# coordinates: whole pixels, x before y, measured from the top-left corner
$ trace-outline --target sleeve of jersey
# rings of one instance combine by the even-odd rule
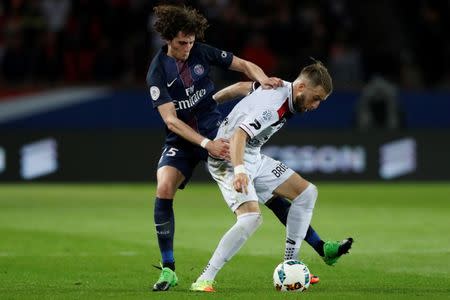
[[[271,109],[265,109],[261,110],[257,110],[253,113],[248,115],[244,120],[239,126],[242,129],[249,135],[250,139],[252,139],[256,136],[274,123],[278,121],[278,116],[277,112]]]
[[[253,83],[252,81],[252,86],[250,92],[247,94],[250,94],[255,91],[255,90],[261,86],[261,84],[259,82],[255,81]]]
[[[232,62],[233,57],[233,53],[229,52],[222,50],[216,48],[206,44],[200,44],[200,48],[207,60],[211,65],[215,65],[221,67],[225,69],[228,69]]]
[[[147,81],[147,86],[149,90],[152,101],[153,107],[155,108],[161,105],[172,101],[172,99],[168,92],[164,78],[161,73],[156,70],[148,74]]]

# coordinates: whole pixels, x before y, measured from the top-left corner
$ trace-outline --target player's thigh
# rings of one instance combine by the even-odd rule
[[[165,145],[158,164],[157,180],[158,180],[157,194],[161,194],[170,199],[175,195],[177,189],[183,189],[190,179],[192,175],[193,171],[200,160],[199,156],[195,153],[194,149],[187,147],[175,147],[171,145]]]
[[[291,176],[274,190],[274,194],[288,199],[293,200],[297,197],[308,187],[309,183],[308,181],[303,178],[297,173],[294,172]]]
[[[238,192],[233,188],[234,173],[232,165],[228,161],[219,160],[212,158],[208,158],[208,169],[213,178],[217,183],[225,201],[230,209],[235,213],[238,208],[242,207],[241,211],[252,208],[253,207],[246,204],[242,206],[244,203],[251,202],[256,202],[257,204],[258,199],[254,185],[251,179],[247,187],[248,194]],[[259,213],[259,206],[258,211]]]
[[[160,167],[157,171],[157,197],[162,198],[169,199],[173,199],[174,196],[178,188],[186,178],[184,176],[177,168],[167,165]]]
[[[258,198],[261,203],[265,203],[273,197],[274,190],[281,185],[291,177],[295,172],[283,163],[265,155],[261,155],[261,161],[257,169],[254,179],[254,183]]]
[[[248,201],[243,203],[235,210],[236,217],[246,213],[260,213],[260,210],[258,201]]]

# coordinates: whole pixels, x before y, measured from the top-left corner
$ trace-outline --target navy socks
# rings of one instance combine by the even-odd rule
[[[287,218],[288,213],[291,205],[290,201],[280,197],[276,197],[269,202],[265,205],[270,209],[271,209],[280,222],[286,226]],[[319,236],[315,230],[310,226],[309,226],[304,240],[315,249],[315,250],[320,256],[324,256],[323,247],[324,243]]]
[[[157,197],[155,200],[154,213],[154,221],[160,250],[162,259],[163,267],[167,267],[173,270],[175,269],[173,250],[173,246],[175,223],[174,219],[173,206],[173,199],[161,199]]]
[[[291,205],[290,201],[280,197],[276,197],[268,201],[266,204],[267,207],[272,210],[275,215],[284,226],[286,226],[287,218],[288,213]]]
[[[324,251],[323,247],[324,243],[319,236],[315,230],[310,226],[309,227],[306,234],[306,235],[304,239],[310,245],[311,245],[320,256],[324,256]]]

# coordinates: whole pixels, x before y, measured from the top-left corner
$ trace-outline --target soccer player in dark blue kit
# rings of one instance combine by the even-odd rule
[[[166,126],[166,137],[157,171],[157,186],[154,213],[154,219],[159,246],[162,258],[161,275],[153,287],[153,291],[165,291],[177,284],[178,279],[175,273],[175,264],[173,246],[175,225],[173,209],[173,200],[177,189],[183,189],[189,180],[196,165],[201,161],[206,161],[208,154],[223,159],[229,159],[229,142],[223,139],[213,140],[222,119],[217,107],[217,103],[212,97],[216,89],[208,74],[213,66],[240,72],[266,88],[275,88],[282,85],[281,79],[267,76],[260,67],[248,61],[239,58],[230,53],[196,41],[196,39],[203,39],[204,32],[208,25],[207,20],[194,9],[182,6],[161,5],[154,8],[156,19],[154,28],[166,42],[151,61],[147,76],[147,82],[153,107],[158,110]],[[289,208],[289,202],[281,198],[276,198],[268,205],[282,222],[286,224],[286,215]],[[325,249],[323,242],[314,231],[307,231],[317,247]],[[342,243],[336,242],[342,251]],[[339,257],[337,249],[334,256]]]

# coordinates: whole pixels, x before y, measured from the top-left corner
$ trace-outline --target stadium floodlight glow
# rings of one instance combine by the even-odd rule
[[[5,148],[0,147],[0,173],[2,173],[6,168],[6,153],[4,149]]]
[[[57,142],[52,138],[48,138],[39,141],[24,145],[21,149],[20,154],[21,152],[21,170],[21,177],[27,180],[33,179],[39,177],[50,174],[54,172],[58,169],[57,152]]]

